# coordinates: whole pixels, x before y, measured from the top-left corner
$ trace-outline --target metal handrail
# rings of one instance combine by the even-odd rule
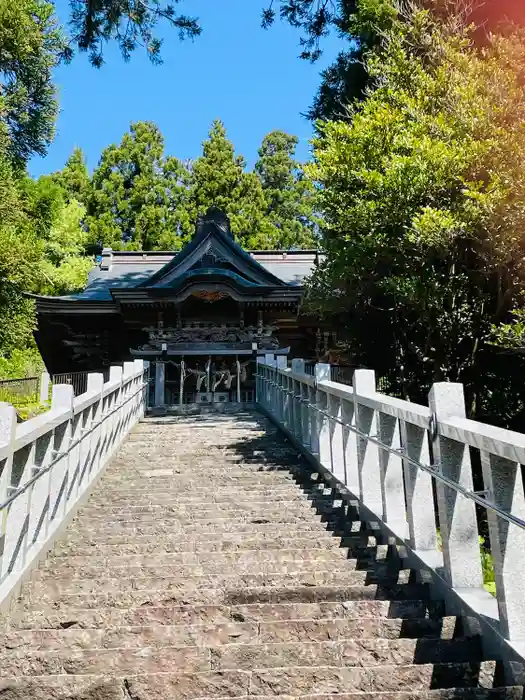
[[[378,439],[365,433],[323,410],[302,397],[294,395],[294,399],[342,426],[360,437],[377,445],[381,448],[413,465],[429,474],[434,478],[479,505],[495,513],[504,520],[525,530],[525,521],[503,510],[496,504],[481,496],[479,492],[471,491],[466,489],[456,482],[443,475],[439,470],[440,464],[426,465],[421,463],[408,456],[403,448],[399,449],[393,448],[383,443]],[[262,375],[256,375],[261,379],[284,392],[293,394],[293,391],[286,389],[276,382]]]

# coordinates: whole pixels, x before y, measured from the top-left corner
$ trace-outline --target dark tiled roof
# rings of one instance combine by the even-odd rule
[[[112,263],[109,269],[102,269],[100,265],[95,266],[89,273],[87,286],[83,292],[68,298],[97,301],[111,299],[110,288],[133,288],[146,281],[174,259],[176,253],[170,252],[112,252]],[[317,255],[316,251],[289,251],[285,253],[278,251],[253,251],[249,254],[269,272],[287,284],[293,286],[300,286],[313,269]]]

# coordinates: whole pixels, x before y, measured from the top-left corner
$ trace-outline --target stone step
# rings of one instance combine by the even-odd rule
[[[356,568],[356,560],[348,559],[348,550],[340,548],[314,549],[247,549],[237,552],[201,552],[189,551],[155,554],[149,553],[145,555],[140,553],[123,554],[116,548],[112,551],[112,556],[100,555],[97,548],[93,548],[90,556],[49,557],[40,564],[40,573],[50,569],[57,573],[69,571],[73,576],[78,577],[77,567],[112,567],[116,568],[138,566],[197,566],[226,569],[234,566],[236,571],[243,571],[255,564],[271,564],[308,563],[311,567],[321,563],[336,565],[343,563],[349,568]]]
[[[224,625],[232,623],[263,623],[296,621],[376,619],[380,622],[384,619],[388,622],[401,620],[404,631],[411,624],[431,625],[443,619],[444,607],[441,602],[413,600],[396,601],[380,600],[345,600],[341,602],[332,602],[253,604],[229,606],[221,605],[178,605],[168,600],[163,605],[155,606],[146,604],[137,607],[100,609],[41,607],[36,610],[16,610],[7,618],[0,618],[1,628],[29,630],[34,629],[106,628],[127,626],[168,625],[176,626],[185,625]]]
[[[81,537],[87,533],[102,538],[121,532],[156,535],[160,533],[180,533],[197,535],[210,532],[234,532],[238,534],[253,532],[258,534],[272,531],[282,536],[284,531],[289,538],[297,536],[299,532],[326,531],[348,534],[361,523],[339,518],[317,518],[314,513],[296,517],[284,511],[271,516],[267,513],[250,515],[244,514],[237,518],[231,517],[200,518],[179,520],[175,518],[145,521],[135,520],[105,522],[102,518],[87,521],[83,517],[81,525]],[[78,537],[79,521],[75,520],[70,527],[67,537],[69,539],[76,529]],[[373,532],[374,536],[380,540],[384,539],[380,532]]]
[[[116,488],[108,486],[107,493],[108,497],[120,501],[132,501],[138,497],[147,497],[152,493],[158,498],[169,500],[173,498],[180,498],[186,500],[209,496],[221,500],[235,497],[236,493],[232,490],[231,485],[219,486],[212,490],[206,482],[185,474],[177,474],[172,478],[177,480],[177,484],[168,491],[163,493],[160,489],[155,489],[153,483],[149,483],[153,490],[146,494],[138,489],[129,485]],[[251,495],[269,498],[273,496],[284,497],[288,494],[292,495],[297,494],[307,497],[314,498],[318,496],[324,496],[337,495],[333,488],[322,481],[310,480],[307,476],[298,484],[300,478],[298,474],[294,479],[279,483],[268,483],[256,485],[251,489],[244,492],[247,496]],[[98,487],[90,498],[96,501],[104,499],[105,492]]]
[[[260,669],[282,669],[297,667],[355,667],[372,668],[385,665],[456,663],[479,661],[481,645],[471,639],[444,640],[440,639],[370,639],[337,641],[256,644],[232,643],[215,646],[173,646],[158,644],[154,638],[151,644],[131,647],[87,648],[44,650],[26,650],[22,647],[0,652],[1,673],[6,676],[58,674],[63,673],[82,675],[112,672],[117,674],[174,672],[191,673],[206,671],[228,671]],[[160,628],[161,634],[167,628]],[[127,641],[122,635],[120,641]]]
[[[320,486],[306,488],[292,484],[283,486],[282,485],[254,487],[240,491],[229,488],[210,489],[209,487],[186,486],[183,490],[180,484],[166,491],[150,489],[147,493],[139,490],[109,489],[105,491],[96,490],[89,500],[89,505],[133,505],[139,502],[150,502],[154,504],[185,503],[189,504],[206,502],[221,503],[236,503],[238,499],[261,501],[308,500],[337,497],[331,490]]]
[[[83,700],[120,700],[124,697],[136,700],[207,700],[213,698],[250,698],[288,700],[314,695],[316,700],[341,698],[397,700],[408,692],[413,698],[435,700],[498,698],[498,693],[490,695],[489,690],[492,685],[494,664],[490,662],[484,664],[468,663],[431,665],[379,666],[373,668],[345,667],[301,667],[263,670],[189,673],[128,674],[124,677],[115,674],[110,678],[106,675],[94,676],[65,674],[52,676],[4,678],[0,682],[0,691],[4,700],[62,700],[76,698]],[[516,700],[515,690],[507,689],[499,698]],[[463,693],[466,688],[477,689],[474,694]],[[450,689],[449,693],[441,694],[441,689]]]
[[[141,575],[141,568],[137,568],[138,575],[134,577],[129,576],[124,572],[119,576],[110,578],[103,568],[96,578],[72,578],[66,570],[65,577],[57,576],[52,571],[46,580],[33,580],[23,586],[23,593],[35,600],[42,596],[59,596],[63,594],[73,594],[138,591],[170,591],[174,590],[191,592],[211,588],[241,589],[245,588],[262,587],[270,588],[294,585],[311,586],[360,586],[365,587],[368,583],[375,584],[382,580],[392,583],[407,584],[410,577],[410,571],[395,572],[390,578],[372,571],[361,570],[316,571],[318,570],[295,571],[293,561],[287,572],[283,568],[277,573],[231,573],[231,569],[219,574],[188,574],[184,568],[178,565],[161,567],[161,574],[150,576]]]
[[[125,591],[119,590],[107,592],[79,593],[74,587],[72,593],[55,593],[46,586],[42,586],[18,599],[20,608],[33,610],[51,605],[58,609],[115,607],[124,608],[146,605],[158,606],[187,604],[200,605],[242,605],[256,603],[295,603],[385,600],[393,601],[402,600],[415,600],[428,598],[428,588],[420,584],[405,584],[356,586],[328,585],[300,585],[299,576],[287,578],[294,584],[278,586],[221,588],[201,587],[192,589],[181,583],[170,589],[138,590]]]
[[[450,640],[436,639],[386,639],[362,638],[339,641],[274,643],[266,644],[254,644],[232,643],[220,646],[210,647],[211,657],[211,670],[243,670],[293,667],[298,666],[373,667],[385,665],[394,665],[480,661],[481,643],[472,639],[463,638]]]
[[[113,626],[107,625],[103,628],[83,628],[75,626],[65,629],[54,629],[4,630],[1,648],[15,651],[37,651],[109,648],[140,649],[144,647],[179,646],[216,646],[234,643],[247,645],[280,643],[321,642],[378,638],[393,640],[401,638],[423,638],[433,642],[453,639],[458,623],[455,617],[432,619],[395,619],[389,620],[372,617],[311,620],[287,620],[275,622],[229,622],[194,625],[159,625]]]
[[[339,520],[335,521],[322,521],[313,517],[294,521],[282,514],[270,519],[265,516],[240,519],[226,518],[211,518],[181,523],[175,519],[168,521],[152,521],[148,522],[128,521],[104,523],[101,519],[89,524],[82,521],[82,528],[79,535],[79,525],[77,520],[72,524],[67,535],[67,540],[83,537],[87,534],[100,540],[106,537],[125,532],[129,535],[144,535],[155,536],[166,533],[188,536],[206,534],[215,534],[232,532],[238,535],[248,533],[262,534],[272,532],[281,536],[285,530],[287,538],[292,538],[307,532],[326,532],[330,530],[342,533],[349,532],[350,523],[343,523]]]
[[[123,536],[110,536],[101,541],[87,536],[57,542],[50,556],[51,560],[66,557],[78,557],[78,563],[87,563],[92,556],[99,556],[111,558],[115,556],[133,554],[141,555],[148,554],[177,553],[189,552],[194,553],[228,552],[250,550],[263,550],[316,549],[341,551],[346,557],[350,547],[339,538],[333,537],[327,532],[312,533],[310,537],[299,537],[290,539],[269,533],[238,535],[231,533],[202,535],[194,538],[166,535],[159,542],[147,535]],[[379,545],[380,548],[387,548],[387,545]],[[87,556],[88,561],[84,561]]]
[[[177,520],[181,522],[193,522],[197,520],[229,518],[236,520],[257,517],[284,522],[294,522],[312,519],[319,515],[323,515],[329,518],[346,517],[346,509],[338,507],[334,507],[330,504],[314,505],[309,502],[295,501],[285,501],[277,504],[258,502],[240,502],[234,505],[223,506],[214,505],[197,508],[190,506],[177,505],[167,506],[138,506],[133,509],[125,509],[118,507],[103,508],[87,506],[78,510],[77,518],[82,518],[83,526],[89,526],[91,522],[96,524],[99,520],[117,522],[122,521],[151,522]]]
[[[462,620],[444,616],[444,602],[431,601],[428,586],[409,582],[416,578],[373,524],[362,523],[355,505],[346,505],[272,428],[265,434],[266,421],[213,418],[161,420],[140,424],[110,464],[102,482],[69,527],[64,538],[33,576],[0,624],[2,631],[0,697],[4,700],[266,700],[448,700],[455,698],[490,700],[496,664],[481,662],[480,638],[464,638]],[[492,700],[518,700],[511,689],[492,694]]]
[[[108,469],[105,474],[104,481],[108,486],[108,493],[115,495],[133,495],[141,493],[137,481],[148,484],[152,493],[160,493],[160,485],[172,485],[171,492],[190,496],[196,494],[211,492],[209,483],[202,479],[202,475],[190,471],[170,468],[148,460],[147,465],[142,473],[153,474],[152,476],[146,476],[124,472],[124,467],[113,473]],[[321,480],[317,474],[313,475],[306,470],[290,470],[275,472],[267,470],[260,470],[254,471],[252,467],[249,477],[251,481],[255,481],[253,488],[257,491],[268,491],[272,490],[286,492],[307,489],[313,491],[317,489],[328,490],[333,488]],[[233,483],[240,484],[244,483],[247,477],[245,471],[241,478],[234,478],[221,460],[222,467],[219,474],[213,478],[217,484],[217,493],[232,493]],[[94,494],[102,492],[98,488]],[[207,467],[205,473],[210,471]]]
[[[124,564],[108,562],[107,564],[81,565],[74,567],[59,565],[36,571],[31,580],[40,582],[53,581],[69,582],[105,578],[109,582],[123,578],[132,580],[130,587],[140,589],[142,580],[174,578],[180,580],[188,578],[214,576],[230,580],[232,570],[237,570],[239,575],[248,573],[252,576],[279,576],[289,572],[294,575],[310,573],[314,570],[319,574],[326,573],[352,573],[348,578],[352,585],[383,580],[389,573],[391,578],[395,573],[391,566],[388,571],[381,571],[376,567],[356,571],[356,560],[320,560],[305,559],[270,561],[259,560],[255,556],[250,563],[247,559],[236,565],[229,566],[222,562],[209,562],[205,564],[186,564],[166,562],[154,564]],[[409,572],[401,571],[395,580],[408,582]],[[151,588],[150,584],[144,587]]]
[[[144,469],[136,473],[127,473],[123,469],[113,474],[106,472],[104,479],[108,486],[109,493],[117,495],[127,493],[132,495],[139,492],[145,486],[148,490],[142,493],[159,493],[164,486],[174,492],[190,495],[194,493],[205,493],[212,490],[206,480],[208,475],[220,491],[227,492],[238,486],[242,490],[252,487],[257,490],[300,491],[304,488],[309,489],[323,485],[322,481],[312,480],[309,473],[300,469],[293,469],[259,465],[228,467],[220,458],[215,465],[202,468],[196,468],[190,471],[184,468],[174,468],[160,462],[144,458]],[[192,455],[190,459],[194,462],[199,459]]]
[[[100,517],[109,518],[113,516],[122,517],[126,515],[149,514],[164,516],[174,514],[181,516],[195,511],[202,512],[230,512],[234,513],[248,511],[275,511],[279,508],[290,508],[310,512],[329,513],[336,512],[346,515],[347,508],[341,504],[341,500],[334,499],[330,497],[320,497],[314,500],[307,499],[298,494],[295,499],[289,495],[287,499],[274,499],[270,497],[266,499],[248,498],[246,494],[237,494],[236,498],[231,498],[227,501],[208,500],[204,499],[189,501],[180,501],[174,497],[171,502],[159,503],[144,503],[144,498],[137,502],[114,504],[108,498],[105,504],[90,503],[78,510],[78,517]]]
[[[270,487],[292,485],[298,487],[296,477],[290,473],[260,470],[235,474],[223,471],[215,474],[210,474],[206,471],[199,475],[192,475],[191,480],[186,476],[177,480],[177,474],[172,471],[158,468],[156,469],[150,464],[151,469],[147,472],[153,476],[136,478],[126,475],[112,476],[106,472],[104,482],[110,492],[121,489],[135,490],[144,493],[175,489],[179,486],[187,488],[198,481],[202,484],[206,483],[205,479],[209,476],[209,482],[218,488],[247,489],[252,487],[265,486]],[[154,474],[162,471],[170,475],[163,477]],[[214,490],[210,486],[210,491]]]

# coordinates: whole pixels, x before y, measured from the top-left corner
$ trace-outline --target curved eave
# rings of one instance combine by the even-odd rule
[[[38,314],[47,314],[51,313],[62,314],[113,314],[118,313],[118,308],[113,300],[84,299],[80,297],[70,297],[64,296],[60,297],[56,297],[27,294],[28,297],[34,299]]]
[[[116,302],[120,304],[153,304],[161,300],[168,300],[172,302],[179,302],[183,301],[196,292],[223,292],[235,300],[240,301],[298,303],[302,297],[303,287],[256,285],[252,283],[243,281],[240,276],[215,275],[204,275],[189,277],[172,287],[164,287],[156,286],[152,287],[112,289],[111,293]]]

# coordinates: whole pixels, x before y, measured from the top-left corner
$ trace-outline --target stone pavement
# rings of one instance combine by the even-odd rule
[[[3,637],[0,649],[0,700],[201,700],[225,698],[345,700],[522,699],[523,689],[497,687],[497,664],[482,659],[479,638],[462,636],[461,620],[443,616],[442,604],[428,599],[428,591],[368,526],[328,488],[273,428],[254,413],[146,419],[136,427],[63,538],[35,572],[3,622]]]

